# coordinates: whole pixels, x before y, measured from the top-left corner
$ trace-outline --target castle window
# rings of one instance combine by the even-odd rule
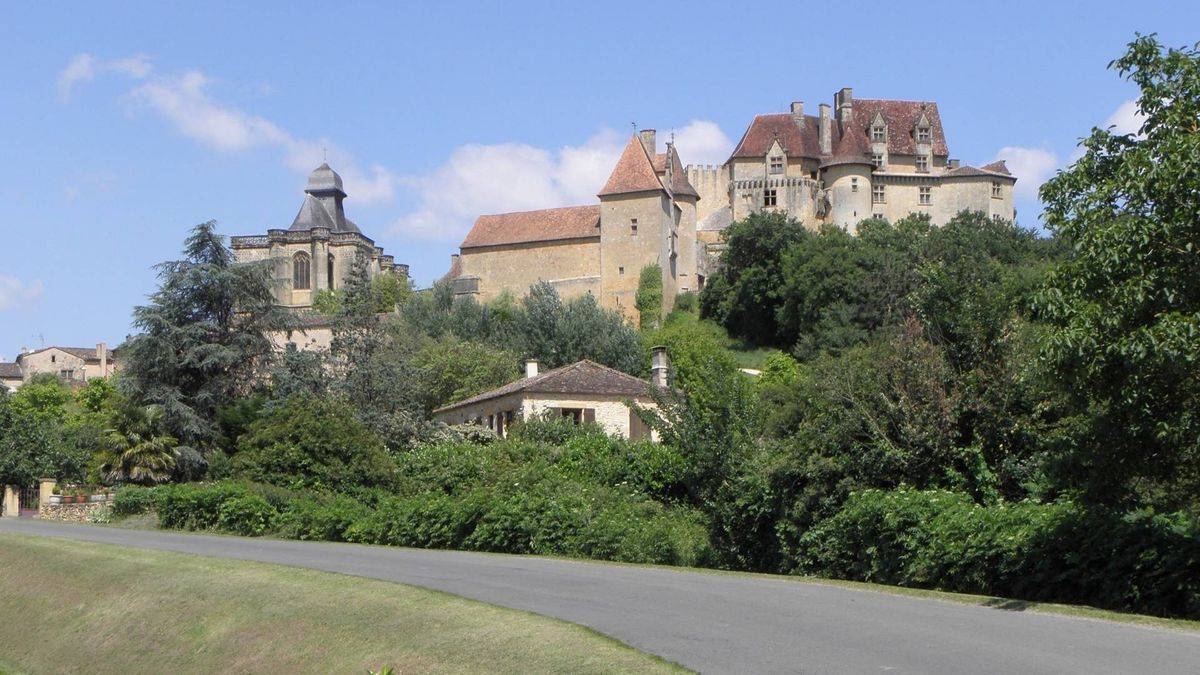
[[[928,156],[924,155],[917,155],[916,158],[916,167],[917,171],[922,172],[929,172],[929,160]]]
[[[884,142],[886,139],[886,127],[879,125],[875,125],[871,127],[871,140],[874,142]]]
[[[924,205],[931,205],[931,187],[927,186],[921,186],[919,189],[919,204]]]
[[[931,139],[931,131],[929,127],[920,127],[916,129],[916,138],[917,142],[929,142]]]
[[[882,213],[873,213],[873,218],[879,220],[883,220],[884,218],[884,214]]]
[[[334,272],[335,266],[334,261],[334,257],[331,253],[327,258],[327,277],[328,289],[333,290],[335,287],[335,277]]]
[[[872,165],[876,168],[882,169],[884,166],[884,156],[880,153],[873,153],[871,159]]]
[[[991,187],[991,194],[992,198],[1001,198],[1002,194],[1001,188],[1001,184],[998,182],[992,182]]]
[[[293,258],[293,289],[298,290],[307,290],[311,288],[311,260],[309,254],[302,252],[298,252]]]
[[[885,190],[883,185],[874,185],[872,188],[872,202],[878,204],[885,203]]]
[[[630,232],[631,236],[637,236],[638,232],[638,222],[636,218],[632,218],[631,221]]]
[[[859,187],[858,182],[858,177],[851,177],[851,192],[858,192]]]
[[[763,207],[772,207],[777,205],[777,191],[774,189],[765,189],[763,197]]]
[[[618,271],[619,275],[624,275],[626,269],[622,266],[618,266]]]
[[[784,161],[783,157],[777,156],[770,157],[770,174],[780,174],[784,173]]]

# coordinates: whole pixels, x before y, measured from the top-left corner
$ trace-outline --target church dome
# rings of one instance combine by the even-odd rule
[[[334,191],[344,194],[343,184],[341,176],[326,163],[323,163],[309,175],[305,191],[310,193]]]

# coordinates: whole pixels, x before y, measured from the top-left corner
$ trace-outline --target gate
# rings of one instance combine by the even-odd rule
[[[39,504],[39,493],[40,491],[38,486],[32,486],[30,487],[21,487],[19,494],[19,515],[22,517],[33,517],[38,514]]]

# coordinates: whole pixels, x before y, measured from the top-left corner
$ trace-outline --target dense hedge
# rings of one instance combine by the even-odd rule
[[[788,553],[796,571],[829,577],[1011,597],[1028,600],[1084,604],[1111,609],[1180,617],[1200,618],[1200,521],[1184,514],[1125,513],[1085,508],[1070,502],[1043,504],[1028,502],[980,506],[961,493],[903,489],[894,491],[869,490],[854,494],[837,514],[812,527]]]

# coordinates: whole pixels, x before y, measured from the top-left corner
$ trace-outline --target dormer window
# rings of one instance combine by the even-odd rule
[[[873,153],[871,159],[872,165],[877,169],[882,169],[884,166],[884,156],[880,153]]]
[[[916,140],[920,143],[928,143],[931,139],[931,132],[930,127],[924,126],[916,128]]]
[[[872,142],[882,142],[886,141],[886,128],[882,125],[872,125],[870,132]]]
[[[785,165],[783,156],[772,156],[769,160],[769,169],[771,174],[780,174],[784,173],[784,167]]]

